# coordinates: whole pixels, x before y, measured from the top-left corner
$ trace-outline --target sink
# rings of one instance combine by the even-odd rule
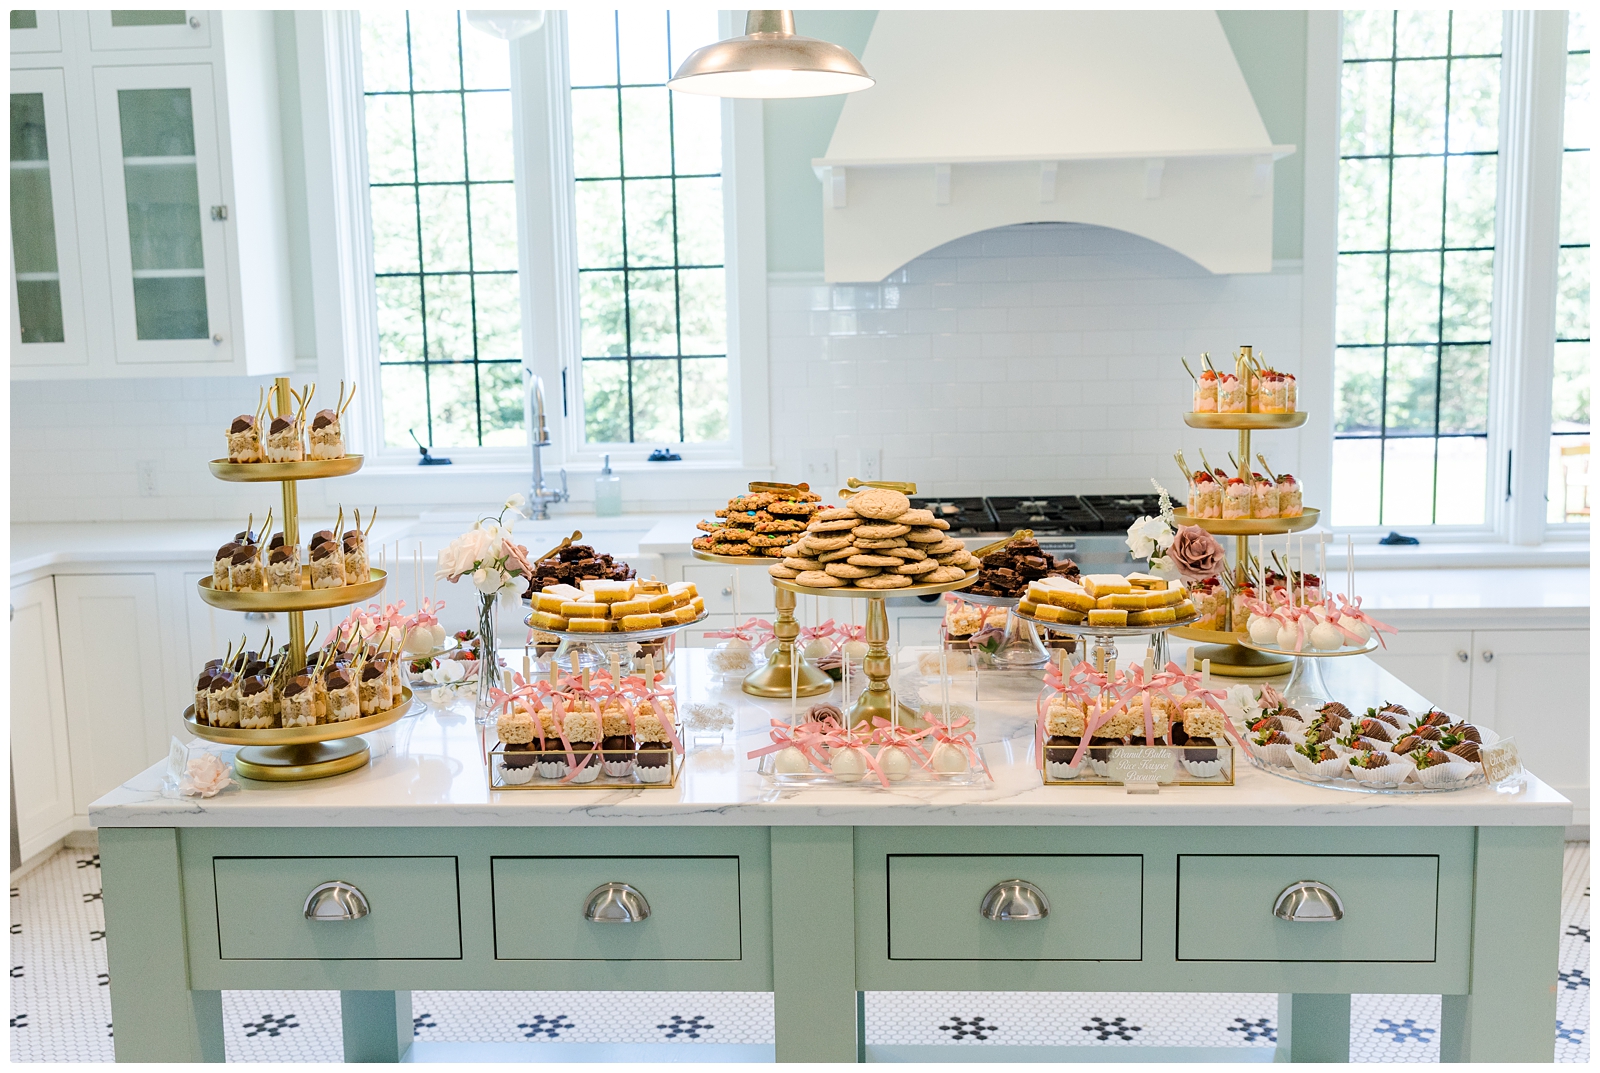
[[[569,515],[545,520],[514,519],[515,541],[526,546],[531,555],[541,555],[577,530],[583,532],[581,542],[618,557],[638,556],[640,540],[655,526],[656,518],[651,515],[625,515],[601,518],[590,515]],[[427,511],[414,522],[408,522],[373,538],[402,542],[402,554],[408,554],[419,545],[425,557],[430,557],[470,527],[482,515],[469,511]]]

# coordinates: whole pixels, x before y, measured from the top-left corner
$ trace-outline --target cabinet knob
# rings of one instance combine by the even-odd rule
[[[221,344],[223,341],[223,335],[220,333],[214,333],[212,339],[214,344]]]
[[[1459,662],[1465,663],[1469,662],[1470,657],[1468,652],[1465,650],[1457,650],[1456,657]]]
[[[1491,663],[1495,658],[1493,650],[1484,650],[1481,654],[1482,661],[1486,663]]]
[[[721,591],[721,595],[726,596],[732,596],[733,590],[731,586],[728,587],[724,587]]]
[[[609,881],[592,891],[586,901],[584,908],[585,919],[596,924],[628,924],[642,922],[650,916],[651,910],[647,900],[641,892],[625,883]]]
[[[188,20],[188,25],[192,28],[198,29],[202,23],[198,16],[191,16]]]
[[[1317,881],[1298,881],[1285,888],[1278,896],[1273,907],[1274,917],[1290,922],[1329,923],[1341,920],[1344,912],[1341,899],[1331,887]]]
[[[359,919],[369,914],[370,910],[369,904],[363,893],[355,886],[343,881],[333,881],[319,885],[308,895],[304,908],[305,919],[321,922],[349,921]]]
[[[1033,921],[1045,919],[1049,913],[1049,902],[1043,891],[1032,883],[1018,879],[1009,879],[996,884],[986,893],[980,904],[980,914],[986,919],[999,922],[1020,921]]]
[[[211,218],[215,221],[226,221],[229,215],[228,210],[228,205],[212,205],[210,211]]]

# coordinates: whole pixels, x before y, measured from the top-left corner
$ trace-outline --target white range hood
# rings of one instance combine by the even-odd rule
[[[812,162],[823,184],[826,281],[879,281],[918,255],[966,234],[1012,224],[1041,221],[1082,222],[1125,230],[1171,247],[1215,273],[1266,272],[1272,268],[1272,163],[1295,149],[1271,143],[1215,11],[880,11],[861,59],[878,84],[847,99],[825,156]]]

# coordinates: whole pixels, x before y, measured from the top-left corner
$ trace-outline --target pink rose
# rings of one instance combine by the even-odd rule
[[[1213,579],[1226,568],[1226,554],[1220,543],[1209,533],[1198,526],[1180,526],[1166,554],[1183,578],[1190,583]]]

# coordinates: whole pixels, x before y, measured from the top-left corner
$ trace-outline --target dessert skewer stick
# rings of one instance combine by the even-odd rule
[[[370,516],[368,522],[363,530],[363,542],[367,540],[375,523],[378,511],[375,505]],[[357,517],[357,526],[360,527],[359,514]]]
[[[1196,375],[1188,364],[1186,357],[1181,357],[1180,360],[1184,367],[1191,377],[1192,380],[1199,381]]]
[[[1275,484],[1279,479],[1277,475],[1273,472],[1265,461],[1264,457],[1261,453],[1257,453],[1256,458],[1265,473],[1272,479]]]
[[[345,411],[353,402],[356,391],[356,382],[352,380],[348,398],[345,398],[344,393],[343,381],[341,381],[341,388],[340,403],[335,412],[341,416]]]
[[[1181,450],[1174,453],[1174,459],[1180,471],[1187,481],[1192,481],[1193,475],[1186,462],[1182,451]]]

